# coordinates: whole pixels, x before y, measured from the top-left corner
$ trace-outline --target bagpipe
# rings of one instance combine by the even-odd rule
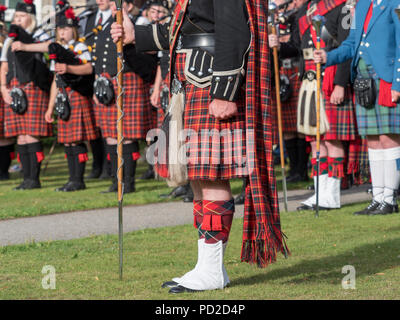
[[[77,75],[69,73],[64,73],[66,74],[58,75],[60,79],[69,87],[84,96],[89,97],[93,96],[93,89],[92,84],[94,80],[94,73],[87,75]],[[80,65],[88,62],[84,61],[77,57],[77,54],[81,54],[81,52],[74,53],[73,48],[66,49],[61,45],[55,42],[50,44],[48,50],[50,59],[57,63],[64,63],[68,65]]]
[[[49,92],[50,90],[52,79],[52,75],[46,64],[43,60],[43,54],[30,52],[18,51],[12,53],[15,61],[13,61],[12,66],[14,72],[13,76],[17,77],[17,65],[23,70],[19,70],[19,72],[23,73],[25,78],[30,80],[43,91]],[[12,98],[12,102],[10,106],[15,113],[20,114],[25,113],[28,107],[28,101],[25,93],[21,88],[13,87],[10,93]],[[10,27],[8,37],[16,41],[20,41],[26,44],[30,44],[35,42],[32,36],[21,27],[13,24]],[[11,81],[11,77],[7,77],[7,82]]]

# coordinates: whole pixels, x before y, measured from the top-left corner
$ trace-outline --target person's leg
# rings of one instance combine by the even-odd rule
[[[300,181],[307,181],[309,180],[308,173],[308,164],[309,158],[308,143],[305,138],[304,135],[299,134],[297,140],[297,146],[298,162],[296,168]]]
[[[135,192],[135,180],[137,160],[138,160],[140,156],[139,149],[139,145],[138,141],[127,140],[123,147],[123,153],[124,167],[123,171],[124,181],[124,193],[128,193]]]
[[[18,158],[20,162],[22,167],[23,179],[22,183],[14,189],[16,190],[20,190],[24,189],[25,185],[28,181],[30,176],[30,159],[27,148],[25,136],[21,135],[17,137],[17,145],[16,149],[18,154]]]
[[[10,166],[13,157],[14,147],[14,143],[12,140],[6,139],[0,139],[0,180],[8,180],[9,178],[9,174],[8,170]]]
[[[289,182],[296,178],[298,162],[299,161],[297,149],[297,135],[293,134],[286,133],[283,135],[285,148],[287,152],[289,160],[290,166],[289,175],[288,173],[287,181]]]
[[[55,191],[64,191],[65,187],[70,183],[71,183],[75,174],[75,164],[73,155],[72,146],[69,144],[64,144],[64,146],[65,156],[67,161],[69,174],[69,178],[67,182],[63,186],[56,189]]]
[[[298,210],[312,210],[314,205],[316,204],[316,191],[318,169],[317,156],[316,141],[311,141],[312,155],[312,161],[311,159],[312,167],[312,174],[314,181],[314,194],[306,200],[301,203],[303,204],[296,209]],[[325,186],[328,176],[328,150],[326,146],[325,141],[321,141],[320,146],[320,154],[319,161],[320,159],[319,181],[319,191],[324,190]],[[322,194],[323,193],[319,192],[319,204],[321,205]]]
[[[118,190],[117,175],[118,164],[117,149],[117,140],[112,138],[106,138],[106,143],[107,141],[106,148],[107,158],[109,159],[110,163],[111,170],[112,184],[106,192],[117,192]]]
[[[92,169],[91,173],[90,174],[87,178],[92,179],[99,178],[102,173],[103,169],[103,165],[106,163],[105,158],[105,148],[103,139],[100,135],[100,137],[94,140],[89,141],[91,148],[93,158]]]
[[[201,225],[199,233],[201,240],[204,234],[204,242],[200,248],[198,267],[195,272],[190,272],[182,277],[172,279],[180,285],[169,290],[172,293],[176,293],[193,290],[211,290],[225,287],[229,283],[229,279],[223,263],[224,250],[228,240],[234,212],[234,202],[231,192],[229,180],[218,180],[216,181],[202,181],[198,184],[201,190],[202,204],[202,221],[196,220],[196,226]],[[196,186],[196,198],[200,197],[199,190]]]
[[[378,135],[367,135],[368,152],[370,172],[371,178],[372,188],[372,192],[373,198],[371,203],[364,209],[353,214],[357,215],[366,215],[375,210],[379,207],[383,200],[384,190],[385,185],[384,172],[384,152],[382,144]]]
[[[84,175],[86,164],[88,160],[87,147],[85,143],[78,143],[72,146],[72,153],[74,164],[75,169],[73,177],[72,182],[73,183],[67,186],[65,191],[73,191],[82,190],[86,188],[84,181]]]
[[[29,155],[30,167],[30,172],[29,179],[25,186],[25,189],[31,189],[40,188],[41,186],[39,177],[41,169],[41,164],[44,159],[44,153],[42,144],[39,139],[40,138],[27,135],[26,138],[26,143],[27,151]]]
[[[344,166],[345,158],[345,151],[342,142],[337,140],[332,141],[326,141],[326,144],[328,152],[328,175],[326,187],[324,191],[326,201],[325,208],[340,208],[340,194],[341,180],[344,176],[345,172]]]
[[[381,204],[377,209],[369,213],[373,215],[378,214],[386,214],[396,212],[398,212],[398,208],[396,196],[400,181],[400,135],[380,135],[379,139],[383,156],[383,178],[384,182],[383,197]]]

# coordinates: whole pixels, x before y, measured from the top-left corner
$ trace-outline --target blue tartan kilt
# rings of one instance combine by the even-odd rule
[[[400,103],[395,107],[389,107],[378,105],[379,88],[380,80],[372,66],[365,63],[365,60],[361,59],[360,60],[357,67],[358,72],[357,77],[366,78],[371,77],[376,81],[377,95],[377,99],[374,107],[370,108],[366,108],[356,103],[356,113],[358,129],[361,136],[374,135],[396,134],[400,134]]]

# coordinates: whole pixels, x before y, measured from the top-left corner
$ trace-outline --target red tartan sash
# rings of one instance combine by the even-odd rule
[[[304,15],[304,16],[299,19],[299,27],[300,35],[302,36],[311,25],[312,23],[312,17],[315,15],[321,15],[323,16],[330,11],[347,1],[348,0],[320,0],[316,6],[315,10],[309,14]]]

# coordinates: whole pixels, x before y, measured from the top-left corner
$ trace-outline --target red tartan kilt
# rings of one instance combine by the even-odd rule
[[[331,104],[329,100],[325,99],[325,111],[329,124],[329,131],[320,137],[323,140],[329,140],[352,141],[358,138],[356,121],[355,110],[353,102],[353,95],[352,91],[350,87],[346,89],[344,102],[341,106]],[[315,141],[315,136],[307,136],[306,141]]]
[[[160,107],[161,108],[157,108],[157,128],[160,128],[163,122],[165,114],[162,108]]]
[[[289,69],[281,68],[280,72],[288,77],[290,81],[291,91],[291,95],[288,101],[282,103],[282,122],[283,132],[297,132],[297,109],[298,99],[301,83],[298,75],[294,75],[299,72],[299,67],[294,67]]]
[[[67,92],[69,99],[69,103],[71,107],[71,114],[69,120],[65,121],[58,119],[58,143],[69,143],[95,140],[98,136],[98,132],[95,127],[95,123],[91,99],[83,96],[77,92],[67,88]]]
[[[123,85],[124,89],[123,106],[124,113],[123,124],[123,135],[125,139],[145,139],[148,131],[152,128],[152,113],[150,101],[150,96],[149,92],[150,86],[144,82],[142,78],[133,72],[128,72],[123,74]],[[115,103],[108,106],[101,104],[97,105],[98,111],[100,114],[100,126],[103,137],[117,138],[117,108]],[[116,79],[112,78],[115,93],[115,97],[117,97],[117,88]]]
[[[5,138],[4,131],[4,110],[6,106],[0,94],[0,139],[4,139]]]
[[[21,135],[26,135],[42,137],[53,136],[52,125],[45,121],[45,114],[47,110],[49,99],[49,95],[31,82],[25,85],[19,85],[16,79],[13,79],[10,84],[10,89],[14,86],[21,88],[25,91],[28,102],[27,111],[21,115],[14,113],[8,105],[6,105],[4,117],[5,119],[5,136],[8,138],[15,137]]]
[[[194,130],[195,135],[188,139],[189,152],[188,167],[188,178],[191,180],[204,180],[231,179],[247,175],[244,169],[246,165],[246,142],[245,119],[245,107],[244,94],[242,94],[237,102],[238,108],[238,115],[226,120],[219,121],[209,115],[208,109],[209,105],[212,101],[209,94],[209,87],[203,88],[199,88],[185,81],[185,99],[184,126],[185,130]],[[184,73],[185,60],[186,54],[177,54],[175,69],[178,79],[183,82],[185,79]],[[209,137],[206,133],[214,129],[217,134]],[[230,140],[228,144],[223,137],[224,133]],[[233,130],[237,130],[235,135]]]

